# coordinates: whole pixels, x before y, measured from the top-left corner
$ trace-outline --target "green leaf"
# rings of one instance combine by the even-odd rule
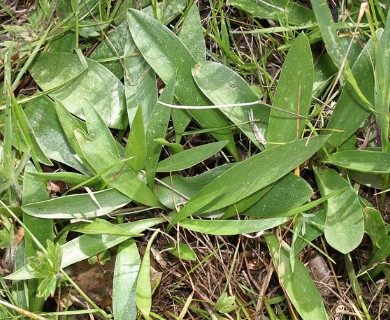
[[[295,40],[285,60],[278,83],[273,103],[274,106],[297,115],[288,114],[280,110],[271,109],[267,137],[268,146],[273,147],[274,143],[278,143],[292,141],[301,137],[305,124],[305,120],[295,115],[307,116],[311,106],[311,102],[313,83],[313,63],[310,45],[308,40],[304,33],[301,33]]]
[[[302,139],[272,148],[239,163],[222,174],[216,179],[207,185],[192,198],[180,212],[174,215],[171,222],[174,224],[178,222],[189,215],[199,213],[200,210],[207,212],[228,206],[256,192],[279,179],[285,175],[294,168],[309,158],[324,145],[329,136],[318,136],[310,139]],[[222,188],[226,188],[217,199],[208,199],[210,203],[204,203],[201,199],[214,190],[219,190]],[[261,170],[260,174],[254,173],[253,169]]]
[[[97,180],[91,180],[91,176],[88,176],[80,174],[73,172],[47,172],[43,173],[35,172],[30,172],[29,174],[34,176],[45,180],[60,181],[66,182],[66,183],[74,185],[84,185],[92,187],[96,189],[101,189],[102,185],[101,181]]]
[[[164,106],[157,103],[154,108],[151,115],[149,125],[149,129],[146,133],[146,146],[147,150],[146,155],[145,167],[147,178],[147,183],[150,188],[154,190],[154,181],[157,165],[159,160],[162,147],[155,139],[162,139],[165,137],[170,117],[170,110],[167,110]],[[175,83],[176,81],[175,75],[168,83],[160,97],[160,101],[167,102],[172,102],[174,94]]]
[[[285,23],[289,23],[297,25],[306,24],[314,21],[314,15],[312,11],[304,7],[297,4],[297,3],[286,0],[259,1],[253,0],[228,0],[227,3],[239,9],[249,13],[254,16],[264,19],[269,19],[281,21]]]
[[[350,137],[362,124],[370,114],[370,110],[361,101],[356,95],[355,91],[350,83],[347,83],[344,87],[327,126],[327,129],[336,129],[333,131],[329,131],[332,133],[328,141],[328,143],[334,147],[338,147]],[[374,77],[372,69],[373,58],[374,54],[373,41],[369,40],[360,54],[353,66],[351,70],[362,92],[372,104],[374,101]]]
[[[140,105],[142,106],[142,111],[144,123],[144,126],[147,127],[152,113],[156,105],[158,97],[157,85],[155,72],[140,53],[129,31],[127,38],[125,49],[126,58],[124,60],[124,64],[126,68],[125,87],[127,110],[130,126],[132,126],[135,115]],[[128,28],[127,22],[125,22],[127,27]]]
[[[202,189],[206,185],[216,178],[222,173],[235,164],[227,164],[212,169],[201,174],[191,177],[184,177],[178,174],[173,174],[169,177],[165,177],[160,180],[166,185],[158,184],[157,183],[155,192],[161,203],[165,206],[171,209],[175,209],[175,201],[177,205],[181,206],[186,200],[190,198]]]
[[[132,124],[131,129],[126,147],[126,158],[131,158],[128,163],[130,167],[134,172],[138,172],[144,168],[147,155],[147,148],[142,111],[142,107],[140,104],[134,118]]]
[[[41,98],[27,103],[25,109],[25,114],[28,119],[37,142],[42,150],[48,158],[63,163],[72,167],[81,172],[89,172],[83,163],[82,163],[73,149],[66,136],[56,113],[56,110],[53,102],[48,97],[43,97]]]
[[[236,235],[255,232],[258,232],[270,229],[280,225],[291,219],[290,217],[283,217],[281,218],[274,218],[258,220],[205,220],[185,219],[180,222],[180,226],[187,229],[192,231],[215,235]]]
[[[198,64],[193,68],[192,73],[197,85],[202,91],[215,105],[234,104],[257,101],[259,99],[244,79],[231,69],[219,63],[205,61]],[[260,105],[245,106],[225,108],[221,108],[221,112],[223,112],[229,120],[237,126],[255,145],[259,146],[259,142],[254,133],[253,124],[249,123],[250,117],[250,112],[253,112],[253,117],[257,122],[260,131],[264,136],[269,116],[269,108]]]
[[[265,234],[264,236],[271,254],[274,266],[278,274],[279,280],[293,305],[303,319],[308,319],[325,320],[329,319],[324,306],[321,296],[309,274],[302,262],[298,259],[295,260],[294,271],[291,270],[289,248],[285,244],[281,244],[273,234]]]
[[[191,8],[188,11],[183,22],[180,32],[178,37],[182,42],[188,49],[196,62],[201,62],[205,61],[206,57],[206,47],[203,32],[203,28],[201,22],[201,18],[199,12],[198,6],[196,4],[192,4]]]
[[[390,154],[381,152],[361,150],[350,150],[346,151],[343,151],[331,154],[329,157],[323,159],[322,162],[331,164],[337,166],[361,172],[374,173],[378,174],[381,173],[390,173]]]
[[[151,310],[152,302],[152,291],[150,279],[150,251],[152,243],[155,238],[159,232],[159,230],[156,230],[151,237],[148,242],[143,259],[141,264],[137,281],[136,294],[136,304],[138,308],[144,317],[148,318],[149,314]]]
[[[244,215],[268,218],[274,217],[287,212],[294,208],[298,207],[309,200],[313,192],[309,184],[303,179],[291,173],[285,176],[276,182],[269,192],[268,192],[256,203],[247,210],[243,212]]]
[[[203,95],[195,84],[191,74],[191,69],[196,63],[191,54],[177,36],[173,34],[170,30],[156,20],[136,10],[130,10],[128,16],[128,20],[130,31],[137,46],[146,60],[166,84],[177,73],[177,83],[175,95],[182,105],[209,105],[210,103]],[[231,131],[228,127],[229,123],[221,113],[217,110],[191,110],[190,113],[194,118],[203,128],[212,130],[211,133],[217,140],[229,140],[227,148],[237,159],[239,158],[234,143]]]
[[[181,260],[196,261],[196,255],[192,248],[180,242],[178,243],[174,242],[170,242],[170,243],[165,244],[165,247],[169,249],[168,252],[177,257],[181,259]]]
[[[95,221],[84,223],[73,228],[72,227],[72,231],[80,232],[81,233],[94,235],[97,234],[106,234],[120,236],[124,236],[135,237],[143,235],[141,234],[136,234],[127,232],[121,228],[117,225],[111,223],[105,220],[96,218],[98,219],[93,220]]]
[[[232,311],[236,308],[235,301],[235,296],[228,296],[226,292],[223,292],[221,296],[218,299],[215,305],[215,308],[221,313],[228,313]]]
[[[64,268],[75,263],[86,259],[121,243],[130,238],[127,236],[97,235],[83,235],[65,243],[61,248],[63,253],[62,256],[62,262],[61,267]],[[138,221],[117,225],[128,233],[138,234],[149,228],[153,227],[158,224],[166,222],[165,217],[157,218],[145,219]],[[10,280],[22,280],[35,278],[30,265],[28,265],[3,278]]]
[[[113,283],[113,308],[114,318],[118,320],[135,320],[137,316],[136,299],[136,286],[138,275],[140,269],[141,261],[137,246],[133,239],[129,239],[119,245],[117,256],[116,255]]]
[[[356,95],[364,104],[367,108],[372,109],[372,105],[363,94],[352,72],[351,71],[348,59],[345,60],[346,52],[340,38],[337,33],[335,25],[328,4],[326,0],[317,0],[312,2],[312,5],[320,31],[328,53],[331,58],[338,69],[343,71],[343,74],[354,90]]]
[[[191,167],[207,159],[218,152],[226,145],[227,141],[221,141],[219,142],[206,144],[201,146],[192,148],[179,153],[173,155],[165,159],[158,164],[156,172],[165,172],[178,171],[186,169]]]
[[[128,26],[126,22],[123,22],[110,32],[107,32],[107,36],[92,53],[89,58],[98,62],[112,72],[118,79],[122,79],[124,74],[123,68],[121,64],[118,59],[118,54],[120,58],[126,52],[124,51],[126,39],[129,34]]]
[[[80,117],[84,116],[83,109],[95,108],[106,124],[110,127],[120,129],[124,129],[127,124],[124,116],[125,110],[125,97],[123,84],[108,70],[96,62],[87,58],[85,59],[89,69],[85,70],[82,63],[77,55],[65,53],[49,53],[41,55],[30,71],[34,79],[41,88],[45,91],[51,90],[67,83],[67,81],[74,79],[71,83],[48,94],[53,98],[58,100],[72,113]]]
[[[326,216],[325,229],[325,237],[330,246],[343,253],[347,253],[352,251],[361,243],[364,233],[364,222],[362,209],[358,197],[350,184],[333,169],[325,168],[317,168],[314,170],[317,183],[322,196],[325,196],[338,189],[347,188],[346,190],[337,196],[330,198],[325,205]]]

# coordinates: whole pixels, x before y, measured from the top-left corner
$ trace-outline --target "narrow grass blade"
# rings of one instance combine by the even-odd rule
[[[362,208],[357,195],[350,184],[334,170],[325,168],[315,168],[316,181],[322,196],[325,196],[338,189],[347,188],[344,192],[337,196],[329,198],[325,206],[326,215],[325,230],[325,237],[330,246],[343,253],[347,253],[352,251],[361,243],[364,233],[364,224]]]
[[[326,312],[321,296],[318,291],[306,268],[300,260],[296,258],[294,272],[292,272],[290,261],[289,248],[285,245],[281,244],[275,236],[271,234],[266,234],[264,236],[271,254],[274,266],[278,274],[280,282],[293,305],[303,319],[309,319],[328,320],[329,318]]]

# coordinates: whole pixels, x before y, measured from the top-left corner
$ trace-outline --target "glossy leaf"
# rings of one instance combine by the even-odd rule
[[[207,144],[189,149],[179,153],[173,155],[165,159],[158,164],[156,172],[165,172],[178,171],[186,169],[191,167],[207,159],[218,152],[226,145],[227,141],[221,141],[219,142]]]
[[[278,239],[272,234],[266,234],[264,236],[271,254],[275,269],[278,274],[279,280],[294,307],[303,319],[312,319],[325,320],[329,319],[327,314],[321,297],[313,281],[310,276],[308,271],[300,260],[296,258],[293,273],[290,263],[290,259],[289,248],[284,244],[279,243]]]
[[[177,83],[175,95],[182,105],[209,105],[210,103],[203,95],[195,84],[191,74],[191,69],[196,63],[191,54],[177,36],[173,34],[170,30],[156,20],[135,10],[130,10],[128,20],[130,31],[137,46],[146,60],[166,84],[177,73]],[[211,130],[211,134],[219,140],[229,140],[227,147],[232,154],[238,159],[238,155],[234,143],[228,121],[225,118],[218,110],[191,110],[190,113],[200,124],[203,128]]]
[[[130,238],[127,236],[97,235],[83,235],[74,239],[73,239],[61,246],[63,253],[63,255],[61,267],[64,268],[75,263],[89,258],[101,252],[121,243]],[[166,218],[153,218],[117,225],[126,232],[135,234],[139,234],[145,230],[158,224],[166,222]],[[35,278],[29,265],[13,273],[4,278],[11,280],[22,280]]]
[[[239,163],[224,173],[197,193],[180,212],[175,214],[171,222],[176,223],[182,219],[192,214],[199,213],[198,211],[207,212],[228,206],[254,193],[279,179],[310,157],[326,142],[328,136],[319,136],[311,138],[309,141],[303,139],[289,143],[264,151],[257,155],[253,156],[245,161]],[[215,190],[219,190],[222,188],[226,188],[220,197],[208,203],[204,203],[201,199],[206,195]],[[253,170],[257,170],[258,174]]]
[[[361,243],[364,233],[364,224],[362,208],[359,201],[358,197],[350,184],[333,169],[325,168],[315,168],[316,181],[322,196],[325,196],[338,189],[347,188],[346,190],[337,196],[330,198],[325,205],[326,216],[325,227],[325,237],[328,243],[334,248],[342,253],[346,253],[350,252],[354,249]]]
[[[117,255],[115,261],[115,265],[113,283],[113,308],[114,318],[120,320],[134,320],[137,318],[136,297],[136,285],[141,262],[141,261],[137,246],[134,240],[130,239],[119,245]]]
[[[295,115],[307,116],[311,106],[311,102],[313,83],[313,63],[310,45],[307,38],[303,32],[297,37],[289,51],[284,63],[277,87],[273,103],[274,106],[297,115],[289,114],[279,110],[271,109],[270,114],[267,136],[268,147],[276,146],[272,143],[281,143],[295,140],[301,137],[305,124],[305,119],[301,118]]]
[[[185,219],[180,222],[180,226],[184,228],[192,231],[215,235],[236,235],[248,233],[264,231],[280,225],[292,219],[288,217],[283,217],[281,218],[274,218],[258,220],[207,220]]]
[[[39,201],[21,206],[23,211],[32,216],[48,219],[64,219],[87,218],[92,218],[106,215],[119,208],[123,207],[131,201],[130,199],[115,189],[109,189],[105,190],[93,192],[91,196],[89,193],[64,196],[44,201]]]
[[[291,173],[277,181],[270,191],[265,194],[258,202],[242,213],[245,215],[267,218],[269,218],[277,216],[301,205],[309,200],[313,192],[309,184],[303,179]],[[276,202],[275,199],[279,199]]]
[[[193,68],[192,73],[196,83],[205,95],[216,105],[233,104],[258,101],[259,99],[244,79],[231,69],[219,63],[211,62],[203,62],[198,64]],[[269,108],[259,105],[253,106],[245,106],[239,107],[221,108],[221,112],[245,134],[254,144],[259,146],[259,142],[255,136],[252,124],[249,123],[250,117],[249,115],[252,109],[254,120],[256,118],[259,129],[264,137],[269,115]]]
[[[30,71],[34,79],[37,83],[45,92],[67,84],[63,87],[48,94],[53,98],[58,100],[71,112],[80,117],[84,116],[82,109],[95,108],[109,127],[120,129],[124,129],[127,124],[125,115],[125,100],[123,84],[108,70],[93,60],[85,59],[88,67],[87,71],[77,55],[65,53],[49,53],[41,55]],[[66,83],[73,79],[70,84]]]
[[[381,152],[374,151],[358,150],[351,150],[347,151],[343,151],[334,153],[323,159],[322,162],[326,163],[356,171],[376,174],[383,173],[390,173],[390,154]]]

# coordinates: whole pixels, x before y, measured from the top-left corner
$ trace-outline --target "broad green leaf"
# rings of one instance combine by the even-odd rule
[[[178,222],[189,215],[198,213],[202,208],[202,212],[207,212],[228,206],[254,193],[279,179],[306,160],[322,147],[329,136],[318,136],[310,139],[302,139],[272,148],[239,163],[222,174],[216,179],[207,185],[192,198],[180,212],[175,214],[171,222],[174,224]],[[226,188],[224,192],[216,199],[206,204],[202,202],[201,198],[213,191]]]
[[[207,220],[185,219],[180,222],[180,226],[184,228],[192,231],[215,235],[236,235],[264,231],[278,226],[292,219],[289,217],[283,217],[281,218],[274,218],[258,220]]]
[[[280,110],[272,109],[271,108],[267,136],[268,147],[276,146],[272,143],[279,143],[292,141],[301,137],[305,124],[305,119],[301,118],[295,115],[307,116],[311,106],[311,102],[313,83],[313,63],[310,45],[307,38],[303,32],[295,40],[293,45],[289,51],[284,63],[277,87],[273,103],[274,106],[297,115],[288,114]]]
[[[380,212],[372,207],[367,207],[363,209],[365,225],[365,232],[369,235],[374,246],[379,248],[386,242],[389,236],[386,227],[385,223]]]
[[[168,110],[162,105],[157,103],[154,108],[151,115],[149,124],[149,128],[146,132],[146,146],[147,150],[146,154],[145,167],[147,178],[147,183],[150,189],[154,190],[154,180],[157,166],[162,148],[162,145],[157,142],[156,143],[156,139],[161,139],[165,138],[166,133],[170,117],[170,110]],[[166,86],[161,96],[160,97],[160,101],[166,102],[168,103],[173,101],[176,78],[175,75],[169,82]]]
[[[312,11],[304,7],[297,4],[297,3],[286,0],[260,1],[252,0],[228,0],[227,4],[249,13],[254,16],[264,19],[268,19],[277,20],[286,24],[290,23],[296,25],[306,24],[315,21],[314,15]]]
[[[61,246],[63,254],[62,263],[61,267],[64,268],[78,262],[89,258],[101,252],[121,243],[130,238],[127,236],[97,235],[83,235],[71,240]],[[126,232],[136,234],[138,234],[149,228],[153,227],[158,224],[166,222],[166,218],[161,218],[142,219],[144,220],[117,225]],[[3,279],[11,280],[21,280],[34,278],[31,268],[28,265],[22,268]]]
[[[124,63],[126,69],[125,88],[127,110],[130,126],[131,128],[136,113],[140,105],[142,106],[142,111],[144,123],[144,127],[148,127],[149,119],[155,107],[158,97],[156,77],[155,73],[148,63],[140,53],[129,31],[127,36],[126,44],[124,49],[126,56]],[[127,27],[128,28],[127,21],[126,23]]]
[[[107,153],[116,158],[120,158],[120,152],[113,136],[111,132],[95,109],[93,108],[84,108],[83,111],[86,120],[86,124],[89,138],[93,140],[95,145],[97,149],[105,153]]]
[[[331,164],[337,166],[361,172],[374,173],[378,174],[381,173],[390,173],[390,154],[376,151],[356,150],[348,150],[334,153],[323,159],[322,162]]]
[[[134,320],[137,318],[136,297],[136,285],[141,262],[141,261],[137,246],[133,239],[129,239],[119,245],[117,256],[116,255],[113,283],[113,308],[114,318],[118,320]]]
[[[151,310],[152,302],[152,291],[150,279],[150,251],[152,243],[154,239],[160,230],[156,230],[151,237],[148,242],[143,259],[141,264],[137,281],[136,292],[136,304],[139,310],[144,317],[148,318]]]
[[[56,113],[56,110],[53,102],[48,97],[42,97],[42,98],[29,102],[24,109],[36,139],[39,145],[48,158],[63,163],[72,167],[81,172],[89,172],[83,163],[82,163],[73,149],[66,136]]]
[[[153,193],[138,176],[135,172],[130,169],[127,164],[116,158],[114,154],[107,152],[105,148],[100,148],[98,143],[94,140],[89,139],[84,133],[76,130],[75,133],[79,143],[79,145],[84,156],[88,162],[101,177],[105,181],[120,192],[133,200],[152,207],[160,207],[161,205]]]
[[[45,183],[40,179],[29,174],[31,172],[36,172],[36,170],[32,164],[28,163],[25,169],[23,184],[23,204],[28,204],[33,202],[46,200],[48,197]],[[53,241],[54,234],[53,229],[53,220],[45,220],[27,215],[26,213],[23,213],[23,222],[28,229],[43,246],[46,246],[48,240]],[[45,300],[36,296],[38,283],[36,280],[27,280],[27,290],[29,307],[29,311],[41,311]],[[28,232],[27,231],[24,238],[25,246],[25,259],[36,255],[38,248]]]
[[[346,190],[337,196],[329,198],[325,206],[326,215],[325,230],[325,237],[328,243],[334,248],[343,253],[347,253],[352,251],[361,243],[364,233],[364,222],[362,209],[357,195],[350,184],[334,170],[325,167],[315,169],[316,182],[323,197],[338,189],[347,188]]]
[[[320,97],[321,93],[326,89],[333,78],[337,73],[337,69],[327,53],[323,53],[316,62],[314,66],[313,81],[313,97]]]
[[[177,73],[177,83],[175,91],[175,95],[181,104],[186,105],[209,105],[210,103],[203,95],[196,85],[191,74],[191,69],[196,63],[191,54],[177,36],[173,34],[170,30],[156,20],[135,10],[130,10],[128,16],[128,20],[130,31],[137,46],[146,60],[166,84]],[[211,130],[211,134],[218,140],[229,140],[227,148],[237,159],[239,158],[234,143],[231,131],[228,127],[229,123],[221,113],[217,110],[191,110],[190,113],[194,118],[203,128]]]
[[[23,211],[32,216],[48,219],[64,219],[87,218],[92,218],[106,215],[119,208],[123,207],[131,201],[130,199],[115,189],[108,189],[106,190],[93,192],[91,195],[87,193],[63,196],[45,201],[39,201],[21,206]]]
[[[135,237],[143,235],[141,234],[135,234],[124,230],[117,225],[111,223],[105,220],[98,218],[91,222],[82,223],[74,228],[72,228],[72,231],[88,234],[95,235],[104,234],[120,236],[124,236]]]
[[[327,126],[327,129],[335,129],[338,131],[329,131],[331,135],[328,142],[331,146],[336,147],[340,146],[345,141],[358,129],[370,114],[370,110],[365,106],[357,96],[351,84],[347,83],[344,87]],[[372,104],[374,101],[374,77],[372,69],[373,51],[373,43],[371,39],[366,45],[354,64],[351,70],[362,92]]]
[[[125,45],[126,39],[129,34],[128,26],[126,22],[123,22],[110,32],[107,32],[107,36],[92,53],[89,58],[98,62],[112,72],[118,79],[122,79],[124,74],[123,67],[119,60],[119,56],[122,60],[125,52]]]
[[[309,184],[303,179],[291,173],[285,176],[276,182],[274,186],[256,203],[241,214],[245,214],[244,215],[268,218],[274,217],[298,207],[309,200],[313,192]]]
[[[88,69],[86,70],[77,55],[65,53],[48,53],[40,56],[39,58],[30,70],[30,72],[37,83],[44,91],[48,91],[65,84],[68,80],[75,79],[64,87],[54,91],[48,95],[58,100],[71,112],[79,117],[83,117],[83,109],[95,108],[106,124],[110,127],[118,129],[124,129],[127,124],[125,113],[125,103],[124,86],[111,72],[93,60],[85,59],[87,63]]]
[[[187,200],[193,196],[198,192],[206,185],[216,178],[221,174],[234,165],[235,164],[227,164],[212,169],[201,174],[191,177],[184,177],[178,174],[173,174],[169,177],[162,178],[161,180],[164,184],[157,184],[156,187],[155,193],[161,203],[165,206],[171,209],[175,209],[175,205],[182,206]]]
[[[193,68],[192,73],[197,85],[202,91],[215,105],[234,104],[257,101],[259,99],[244,79],[231,69],[219,63],[211,62],[201,62]],[[259,146],[259,142],[255,135],[253,125],[249,122],[251,111],[261,134],[264,136],[269,116],[269,108],[259,105],[245,106],[225,108],[220,109],[226,116],[233,123],[256,145]]]
[[[290,263],[290,259],[289,248],[284,244],[279,243],[278,239],[272,234],[266,234],[264,236],[271,254],[274,266],[278,274],[279,280],[293,305],[299,314],[304,319],[308,319],[325,320],[329,319],[327,314],[321,297],[313,281],[310,276],[308,271],[300,260],[296,258],[293,273]]]
[[[196,62],[201,62],[205,61],[206,57],[206,47],[203,33],[203,29],[199,12],[198,6],[194,2],[191,7],[187,13],[183,22],[180,32],[178,36],[182,43],[186,46]]]
[[[66,183],[74,185],[78,185],[89,186],[99,190],[103,187],[103,183],[99,180],[91,180],[91,177],[89,176],[84,175],[72,172],[48,172],[42,173],[34,172],[29,174],[40,178],[45,180],[60,181],[66,182]]]
[[[214,143],[206,144],[201,146],[192,148],[179,153],[173,155],[165,159],[158,164],[156,172],[165,172],[178,171],[186,169],[191,167],[205,160],[218,152],[226,145],[227,141],[222,141]]]
[[[145,132],[144,127],[144,122],[142,114],[142,106],[140,105],[132,123],[131,129],[126,147],[126,158],[130,158],[128,163],[130,167],[134,172],[138,172],[145,167],[145,163],[147,155],[147,149]]]
[[[390,60],[390,14],[388,11],[386,23],[379,43],[379,49],[376,45],[375,56],[376,56],[375,75],[375,106],[377,127],[379,127],[381,132],[381,139],[382,149],[385,153],[390,151],[390,146],[388,138],[389,134],[389,116],[390,94],[390,66],[389,68]]]
[[[169,249],[168,252],[177,257],[183,260],[196,261],[196,255],[192,248],[180,242],[178,243],[172,242],[165,244],[165,247]]]

